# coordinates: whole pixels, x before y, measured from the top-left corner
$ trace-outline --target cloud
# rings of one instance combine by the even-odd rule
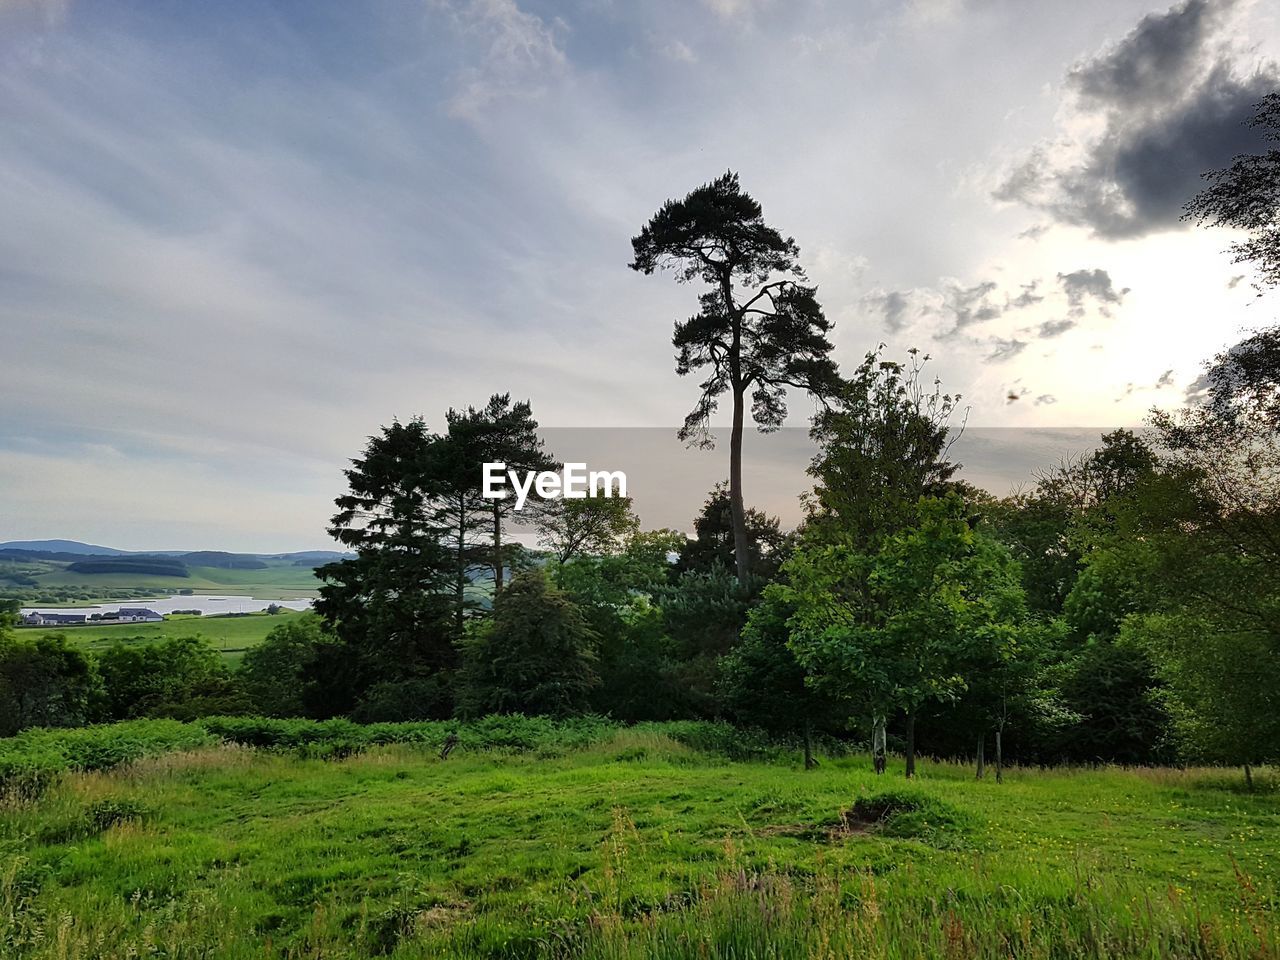
[[[1039,280],[1034,280],[1029,283],[1021,285],[1022,292],[1008,303],[1010,307],[1019,309],[1028,307],[1043,301],[1046,298],[1036,292],[1039,285]]]
[[[1235,289],[1241,281],[1245,280],[1245,275],[1235,275],[1228,280],[1227,289]]]
[[[994,320],[1002,316],[1008,308],[1008,303],[994,296],[998,288],[997,281],[985,280],[967,287],[958,281],[949,281],[941,292],[941,312],[950,319],[953,325],[951,329],[942,333],[943,337],[953,336],[972,326]]]
[[[456,29],[479,57],[476,63],[463,69],[456,78],[456,91],[447,103],[452,115],[475,120],[480,118],[489,106],[504,99],[536,97],[545,92],[548,82],[566,72],[567,60],[556,34],[566,28],[559,19],[550,26],[536,15],[520,9],[514,0],[467,0],[460,2],[437,0],[435,5],[448,13]]]
[[[894,332],[901,331],[909,322],[911,318],[908,314],[910,307],[909,294],[901,291],[890,291],[871,294],[864,298],[864,302],[873,309],[878,310],[882,315],[884,324],[889,330]]]
[[[1034,401],[1034,405],[1039,406],[1044,406],[1053,405],[1058,402],[1056,396],[1049,394],[1040,394]]]
[[[1174,381],[1174,369],[1168,369],[1156,380],[1155,389],[1162,389],[1173,385]]]
[[[47,27],[59,26],[66,21],[71,5],[71,0],[0,0],[0,16],[10,13],[20,13],[34,14],[42,19]]]
[[[705,6],[721,19],[727,21],[749,21],[753,18],[757,8],[760,4],[758,0],[703,0]]]
[[[681,40],[673,39],[659,47],[659,52],[666,58],[672,61],[691,64],[696,63],[698,59],[692,48]]]
[[[1008,171],[992,195],[998,200],[1019,203],[1047,214],[1057,223],[1086,227],[1101,239],[1124,239],[1179,227],[1183,205],[1202,188],[1201,174],[1226,165],[1234,155],[1255,150],[1262,142],[1258,132],[1246,126],[1254,104],[1280,84],[1280,70],[1270,62],[1246,70],[1237,63],[1243,58],[1220,39],[1232,2],[1211,4],[1204,0],[1188,0],[1164,12],[1146,15],[1124,39],[1071,69],[1065,81],[1069,98],[1063,132],[1053,142],[1034,146]],[[1070,130],[1093,129],[1092,135],[1073,136]]]
[[[1009,339],[995,338],[990,342],[994,349],[986,356],[987,361],[998,362],[1005,362],[1015,357],[1026,349],[1029,343],[1016,339]]]
[[[1057,337],[1065,333],[1077,325],[1077,321],[1073,319],[1060,319],[1042,322],[1037,330],[1041,339],[1049,339]]]
[[[889,290],[877,289],[861,297],[860,305],[863,309],[878,315],[880,320],[888,331],[895,333],[901,332],[923,317],[941,315],[945,310],[943,294],[929,288],[903,290]]]
[[[1120,305],[1130,289],[1126,288],[1116,291],[1108,271],[1098,268],[1077,270],[1067,274],[1059,273],[1057,278],[1067,298],[1069,314],[1077,318],[1084,316],[1086,309],[1086,300],[1093,300],[1102,316],[1111,317],[1110,305]]]

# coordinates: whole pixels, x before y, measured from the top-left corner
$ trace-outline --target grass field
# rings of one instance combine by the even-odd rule
[[[247,649],[260,643],[274,627],[301,614],[287,609],[273,615],[262,612],[239,616],[170,616],[162,622],[89,625],[78,627],[50,629],[42,628],[23,628],[21,636],[52,633],[66,638],[70,644],[87,651],[103,650],[119,642],[127,645],[152,643],[174,637],[200,636],[233,660]]]
[[[156,589],[167,594],[183,589],[207,592],[250,595],[263,599],[285,599],[315,596],[318,583],[311,568],[284,565],[252,570],[239,570],[197,566],[189,568],[190,577],[173,577],[124,573],[96,574],[73,573],[65,569],[55,569],[35,578],[39,589],[64,587],[89,588],[102,591],[101,598],[110,599],[112,588]]]
[[[15,598],[25,605],[38,605],[49,608],[83,605],[94,602],[141,599],[150,596],[174,594],[184,590],[200,593],[245,595],[268,600],[314,598],[320,586],[312,568],[284,560],[268,560],[265,568],[243,570],[204,566],[187,566],[188,576],[170,576],[141,572],[101,573],[74,572],[62,561],[14,561],[0,559],[0,598]]]
[[[685,745],[678,726],[605,730],[585,745],[567,748],[553,738],[520,751],[479,749],[469,739],[444,763],[431,743],[386,745],[338,760],[228,745],[186,748],[104,772],[70,774],[36,801],[10,801],[0,814],[0,955],[17,958],[250,957],[829,957],[1280,957],[1280,801],[1273,772],[1263,772],[1258,793],[1244,793],[1237,771],[1012,771],[1002,786],[955,765],[929,763],[904,795],[899,765],[877,779],[861,757],[830,760],[806,774],[789,754],[744,763]]]

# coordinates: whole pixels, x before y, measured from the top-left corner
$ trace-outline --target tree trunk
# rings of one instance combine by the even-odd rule
[[[804,739],[804,770],[810,770],[817,766],[813,756],[812,741],[812,725],[810,720],[806,718],[803,731]]]
[[[985,746],[985,732],[978,738],[977,748],[976,779],[980,780],[984,778],[985,772],[985,758],[984,754]]]
[[[749,546],[747,540],[744,499],[742,489],[742,450],[744,419],[744,388],[740,385],[733,388],[733,416],[730,443],[730,502],[737,578],[740,583],[745,583],[750,571]]]
[[[906,763],[905,776],[909,779],[913,777],[915,773],[915,714],[910,712],[907,716],[906,747]]]
[[[872,739],[871,747],[872,751],[873,765],[876,775],[884,774],[886,767],[886,741],[885,718],[881,715],[873,716]]]
[[[1247,790],[1251,792],[1255,789],[1250,766],[1247,762],[1243,767],[1246,786]]]
[[[495,600],[501,592],[503,581],[502,537],[501,514],[499,503],[495,499],[493,508],[494,520],[493,542],[494,546],[493,566],[495,579],[494,592]]]
[[[461,639],[464,629],[464,618],[466,575],[466,510],[464,496],[459,496],[458,508],[459,512],[457,558],[457,566],[455,590],[456,614],[456,630],[457,638]]]
[[[1002,783],[1002,772],[1003,768],[1002,759],[1002,728],[998,727],[995,732],[996,762],[996,776],[995,778],[997,783]]]

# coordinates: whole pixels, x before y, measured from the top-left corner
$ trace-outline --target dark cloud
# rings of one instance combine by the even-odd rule
[[[1044,296],[1036,292],[1039,284],[1039,280],[1034,280],[1028,284],[1023,284],[1021,293],[1009,302],[1010,307],[1019,309],[1031,306],[1044,300]]]
[[[1168,369],[1156,380],[1155,389],[1161,389],[1173,385],[1174,380],[1173,376],[1174,372],[1173,369]]]
[[[1056,404],[1057,400],[1056,396],[1049,394],[1044,394],[1037,396],[1034,402],[1035,406],[1051,405]]]
[[[1079,113],[1102,120],[1102,134],[1079,147],[1074,162],[1061,163],[1052,158],[1071,153],[1071,143],[1036,147],[1008,173],[993,196],[1046,212],[1058,223],[1083,226],[1106,239],[1135,237],[1179,226],[1183,205],[1202,188],[1201,174],[1226,165],[1236,153],[1255,152],[1263,142],[1258,132],[1247,125],[1256,102],[1280,85],[1280,70],[1270,63],[1242,73],[1217,37],[1231,3],[1211,5],[1204,0],[1190,0],[1163,13],[1147,15],[1121,42],[1073,68],[1067,77]]]
[[[1069,315],[1076,318],[1082,317],[1086,311],[1086,300],[1094,300],[1102,316],[1111,316],[1109,306],[1122,304],[1124,295],[1129,292],[1129,287],[1117,291],[1108,272],[1098,268],[1077,270],[1067,274],[1059,273],[1057,278],[1067,298]]]
[[[1203,404],[1208,398],[1212,382],[1207,372],[1203,372],[1185,388],[1184,399],[1187,404],[1192,405]]]
[[[1232,2],[1209,3],[1205,0],[1190,0],[1163,13],[1147,14],[1124,39],[1100,56],[1077,65],[1068,73],[1068,82],[1085,100],[1104,105],[1136,106],[1148,104],[1157,106],[1178,98],[1187,87],[1198,80],[1203,51]]]
[[[918,313],[918,306],[914,305],[910,292],[898,291],[875,292],[863,298],[863,303],[871,309],[880,313],[887,330],[894,332],[902,331]]]
[[[986,358],[990,362],[1004,362],[1009,360],[1021,353],[1028,346],[1028,342],[1015,339],[1007,339],[995,338],[989,342],[993,348]]]
[[[1077,325],[1077,321],[1073,319],[1060,319],[1043,322],[1040,326],[1038,332],[1040,338],[1045,339],[1050,339],[1061,335]]]
[[[1233,289],[1238,286],[1239,283],[1245,279],[1245,275],[1237,275],[1230,278],[1227,284],[1227,289]]]
[[[996,281],[984,281],[969,287],[964,287],[958,284],[953,285],[944,295],[944,303],[946,308],[954,317],[956,331],[969,326],[998,318],[1004,313],[1006,306],[990,299],[997,288]]]

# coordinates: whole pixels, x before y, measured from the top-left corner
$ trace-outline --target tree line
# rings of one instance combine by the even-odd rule
[[[962,397],[943,390],[918,350],[893,359],[879,346],[847,375],[832,362],[828,323],[792,240],[764,222],[761,208],[731,172],[660,209],[633,240],[633,269],[702,284],[697,313],[673,329],[677,373],[700,376],[699,397],[680,435],[707,446],[710,420],[727,394],[731,418],[728,481],[710,491],[689,537],[671,530],[644,530],[628,499],[540,500],[533,508],[541,549],[525,549],[508,537],[510,502],[481,496],[481,463],[501,460],[519,471],[555,469],[558,461],[540,442],[531,404],[497,393],[483,406],[447,411],[437,432],[419,418],[382,427],[352,463],[329,532],[355,555],[322,568],[318,617],[275,631],[227,681],[228,707],[273,714],[377,720],[470,717],[488,713],[607,714],[621,720],[723,717],[803,739],[808,766],[816,732],[862,740],[881,771],[890,750],[901,752],[911,777],[918,751],[973,758],[979,776],[1008,762],[1229,763],[1250,767],[1280,754],[1280,327],[1258,331],[1205,364],[1202,397],[1179,410],[1152,411],[1146,430],[1108,432],[1093,452],[1046,469],[1001,499],[967,484],[950,448],[963,426]],[[810,433],[817,446],[801,525],[791,532],[745,503],[741,437],[748,415],[766,431],[783,422],[788,387],[817,400]],[[1251,232],[1236,255],[1259,262],[1261,286],[1273,286],[1280,161],[1274,152],[1215,174],[1187,215]],[[1261,103],[1256,122],[1280,137],[1280,94]],[[7,639],[0,660],[8,664],[21,644]]]

